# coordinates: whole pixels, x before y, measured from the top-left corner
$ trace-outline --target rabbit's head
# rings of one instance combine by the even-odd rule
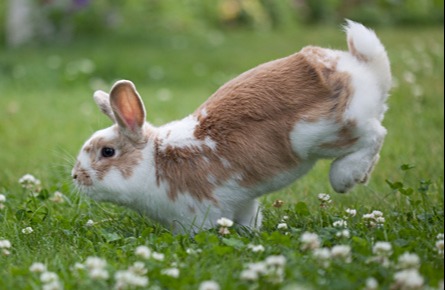
[[[123,204],[130,202],[131,197],[129,193],[141,187],[144,178],[139,175],[147,172],[147,163],[143,161],[147,155],[147,144],[150,138],[150,125],[145,122],[145,111],[143,102],[131,81],[119,81],[113,87],[109,95],[101,91],[95,92],[94,98],[101,111],[109,117],[115,124],[111,127],[95,132],[91,138],[86,141],[79,154],[74,168],[72,172],[72,176],[77,187],[95,200],[108,201]]]

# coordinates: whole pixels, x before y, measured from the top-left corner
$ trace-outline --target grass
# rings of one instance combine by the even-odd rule
[[[180,118],[191,112],[226,80],[260,63],[292,53],[309,44],[345,49],[344,35],[337,28],[313,27],[271,32],[255,33],[250,31],[204,32],[193,34],[162,33],[140,37],[120,35],[78,40],[70,45],[38,46],[13,50],[0,47],[0,193],[7,198],[0,212],[0,238],[11,241],[10,255],[0,255],[0,289],[40,289],[43,284],[39,275],[28,270],[34,262],[42,262],[58,276],[65,289],[110,289],[116,284],[114,274],[138,261],[144,261],[151,289],[197,289],[202,281],[215,279],[223,289],[364,289],[366,278],[375,277],[381,290],[393,288],[398,258],[405,252],[417,253],[421,261],[419,271],[428,287],[435,289],[444,278],[443,258],[436,249],[437,235],[444,232],[443,201],[444,144],[443,28],[378,29],[378,33],[388,49],[397,85],[389,101],[390,108],[384,122],[389,132],[378,165],[368,186],[357,187],[348,195],[331,195],[333,201],[328,207],[321,207],[316,195],[321,192],[332,193],[327,176],[329,162],[320,162],[311,173],[290,187],[262,198],[265,215],[264,228],[257,235],[234,228],[228,236],[220,236],[217,230],[200,233],[195,237],[175,236],[160,226],[128,210],[108,204],[98,204],[72,190],[69,174],[74,157],[85,139],[94,131],[109,125],[108,120],[95,108],[91,96],[94,89],[109,89],[114,80],[125,78],[135,81],[147,107],[148,120],[156,125]],[[349,245],[352,250],[352,263],[336,258],[326,267],[309,252],[301,250],[301,237],[304,232],[318,233],[323,247],[331,248],[337,245]],[[263,261],[272,255],[283,255],[286,259],[283,282],[275,283],[266,276],[252,283],[239,278],[248,263]],[[97,256],[106,260],[110,279],[91,279],[88,270],[74,270],[75,263],[84,263],[89,256]],[[377,263],[372,249],[377,241],[388,241],[393,248],[387,266]],[[347,220],[351,238],[339,238],[333,223],[344,218],[346,208],[355,208],[359,214]],[[17,181],[26,173],[31,173],[42,181],[40,193],[35,197],[32,190],[23,189]],[[382,211],[386,220],[383,227],[369,228],[362,216],[374,210]],[[135,254],[135,249],[142,244],[166,256],[162,262],[154,259],[145,260]],[[174,267],[181,271],[178,279],[162,274],[164,269]],[[264,245],[264,252],[255,253],[248,249],[249,244]],[[56,191],[63,193],[63,203],[54,202],[53,196]],[[276,229],[284,216],[288,229]],[[285,203],[280,209],[272,206],[278,198]],[[34,228],[31,234],[21,233],[26,226]],[[88,220],[94,220],[93,226],[86,226]]]

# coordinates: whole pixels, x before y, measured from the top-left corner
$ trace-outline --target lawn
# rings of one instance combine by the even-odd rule
[[[110,125],[108,119],[97,110],[92,99],[92,92],[97,89],[108,90],[116,79],[130,79],[136,84],[146,104],[148,121],[156,125],[184,117],[190,113],[224,82],[257,64],[290,54],[309,44],[345,49],[344,34],[336,27],[301,28],[270,32],[234,31],[206,31],[190,34],[168,32],[139,36],[132,34],[79,39],[72,43],[30,47],[14,50],[0,47],[0,195],[0,244],[0,289],[37,289],[61,286],[65,289],[98,289],[125,288],[126,284],[143,285],[150,289],[198,289],[203,281],[212,280],[224,289],[443,289],[444,269],[443,250],[444,208],[444,28],[379,28],[377,32],[386,46],[392,63],[395,83],[384,123],[388,130],[380,161],[368,186],[359,186],[346,196],[333,193],[328,180],[329,161],[322,161],[305,177],[286,189],[262,198],[265,217],[263,229],[258,233],[247,233],[234,226],[228,235],[220,235],[217,229],[201,233],[194,237],[173,235],[165,229],[129,210],[108,204],[98,204],[72,189],[70,173],[77,152],[87,137],[96,130]],[[31,174],[42,183],[24,189],[18,180],[26,174]],[[320,193],[330,194],[330,202],[318,199]],[[32,265],[37,262],[45,264],[47,274],[41,274],[42,265]]]

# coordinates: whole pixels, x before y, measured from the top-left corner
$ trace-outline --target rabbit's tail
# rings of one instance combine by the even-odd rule
[[[345,26],[345,30],[347,34],[347,40],[350,53],[361,62],[369,67],[373,71],[377,78],[381,87],[387,92],[391,89],[392,83],[390,64],[385,48],[373,30],[370,29],[359,23],[348,20]]]

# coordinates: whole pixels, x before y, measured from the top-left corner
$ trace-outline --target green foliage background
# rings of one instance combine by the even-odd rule
[[[111,0],[77,1],[49,1],[29,0],[34,6],[35,16],[47,18],[54,27],[56,37],[61,38],[68,32],[78,35],[98,35],[108,31],[130,30],[145,31],[156,31],[162,29],[181,31],[216,29],[250,28],[257,30],[271,29],[295,25],[322,23],[327,24],[336,24],[345,18],[349,18],[372,25],[432,25],[443,24],[444,18],[444,2],[440,0],[287,0],[206,0],[149,0],[141,1],[135,0],[121,1]],[[0,6],[0,35],[4,40],[6,20],[8,9],[7,1],[1,1]]]

